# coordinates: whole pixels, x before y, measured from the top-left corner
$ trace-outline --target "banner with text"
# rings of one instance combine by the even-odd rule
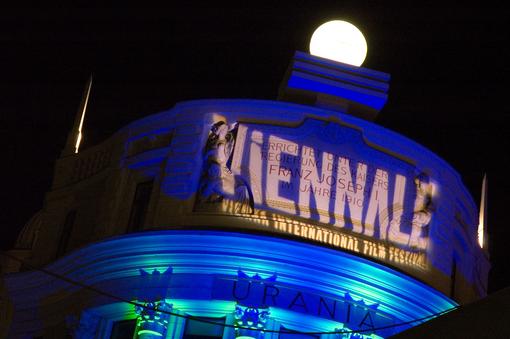
[[[287,127],[257,124],[239,124],[230,168],[233,175],[243,179],[249,189],[255,210],[267,210],[304,218],[353,234],[359,234],[379,242],[383,241],[414,252],[423,252],[427,249],[429,240],[428,236],[433,210],[433,197],[437,187],[427,175],[416,170],[413,165],[367,145],[360,131],[334,123],[309,119],[299,127]]]

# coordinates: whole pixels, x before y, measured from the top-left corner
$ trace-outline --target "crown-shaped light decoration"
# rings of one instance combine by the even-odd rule
[[[143,269],[139,269],[141,279],[139,285],[138,292],[135,299],[146,302],[154,302],[166,298],[167,291],[170,284],[171,275],[173,270],[172,267],[168,267],[165,271],[161,273],[158,269],[154,269],[151,273]]]
[[[379,306],[379,303],[370,304],[366,303],[363,299],[355,300],[348,292],[346,293],[345,294],[345,299],[346,301],[358,306],[364,307],[368,309],[376,311]]]
[[[261,309],[253,307],[247,307],[239,305],[236,305],[235,315],[236,334],[236,338],[245,337],[259,338],[263,338],[265,326],[269,317],[270,313],[268,309]]]
[[[257,273],[251,276],[250,276],[239,269],[238,272],[238,278],[240,279],[244,279],[257,282],[263,283],[274,282],[277,280],[277,276],[275,272],[272,276],[265,278],[263,278]]]
[[[165,279],[169,279],[169,278],[173,271],[173,268],[169,266],[162,274],[158,269],[155,269],[150,273],[143,269],[139,269],[140,275],[143,277],[149,277],[153,279],[153,280],[158,279],[158,280]]]

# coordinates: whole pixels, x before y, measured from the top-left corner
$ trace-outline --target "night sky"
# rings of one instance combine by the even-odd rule
[[[337,1],[335,6],[295,3],[277,8],[247,7],[173,7],[148,10],[139,8],[37,9],[1,9],[0,14],[0,129],[1,133],[3,185],[0,195],[3,206],[0,216],[0,243],[2,250],[12,246],[18,231],[43,204],[44,194],[49,189],[55,160],[62,150],[89,75],[95,75],[84,128],[85,147],[97,143],[131,121],[170,108],[179,101],[207,98],[238,98],[275,99],[280,82],[295,50],[308,51],[309,38],[318,25],[332,19],[344,19],[356,25],[365,35],[368,45],[368,56],[363,66],[391,74],[389,100],[376,122],[411,138],[432,150],[458,170],[478,205],[483,174],[487,173],[489,180],[489,240],[493,267],[490,277],[490,292],[510,285],[510,265],[507,259],[507,242],[510,237],[510,225],[508,221],[510,147],[508,92],[508,44],[510,37],[505,25],[509,13],[501,8],[453,7],[423,4],[412,1],[405,5],[384,1],[360,5],[360,1]]]

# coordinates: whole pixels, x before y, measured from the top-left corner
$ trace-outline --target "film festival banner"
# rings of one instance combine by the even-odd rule
[[[429,242],[428,234],[432,216],[435,185],[426,174],[420,172],[411,164],[367,145],[360,131],[331,122],[308,119],[299,127],[289,127],[260,124],[237,123],[229,124],[221,122],[212,126],[204,155],[204,167],[200,187],[200,197],[196,210],[211,210],[212,206],[220,206],[223,211],[248,216],[261,215],[260,211],[273,212],[277,215],[289,216],[282,222],[272,223],[275,230],[293,234],[381,259],[426,268],[425,255]]]

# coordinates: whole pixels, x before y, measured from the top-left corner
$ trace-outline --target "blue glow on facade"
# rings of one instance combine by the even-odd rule
[[[49,271],[80,283],[75,285],[39,271],[14,273],[6,278],[6,287],[17,310],[40,311],[36,305],[49,305],[44,325],[57,327],[64,310],[74,318],[74,332],[85,338],[95,337],[109,338],[114,323],[129,320],[137,323],[136,332],[140,338],[181,338],[193,318],[223,324],[224,338],[247,337],[275,339],[279,330],[328,333],[322,338],[384,338],[420,323],[423,319],[456,307],[458,303],[446,296],[452,272],[452,260],[459,263],[458,270],[469,284],[479,278],[478,265],[483,266],[476,240],[476,207],[456,172],[435,154],[406,138],[374,124],[337,111],[273,101],[249,100],[202,100],[181,103],[171,110],[131,123],[107,141],[109,148],[119,150],[108,165],[98,166],[98,154],[82,152],[77,166],[66,157],[67,167],[102,168],[90,175],[76,176],[58,186],[55,201],[76,189],[77,196],[92,185],[111,188],[107,195],[99,197],[109,205],[98,207],[99,222],[80,220],[74,245],[75,250],[44,267]],[[316,81],[303,72],[324,72],[298,60],[307,56],[297,54],[295,66],[299,71],[289,78],[289,85],[341,96],[374,108],[384,106],[387,75],[360,68],[355,73],[346,65],[321,76],[338,76],[339,80],[375,90]],[[143,205],[148,217],[133,234],[127,218],[139,183],[152,183]],[[11,333],[38,336],[37,327],[25,328],[23,311],[15,311]],[[52,213],[51,222],[41,234],[45,245],[57,238]],[[344,331],[364,331],[359,333],[330,334]],[[80,234],[92,234],[90,239],[82,240]],[[77,309],[76,299],[84,305]]]
[[[175,147],[169,162],[164,156],[169,153],[166,149],[159,152],[150,152],[125,159],[126,163],[154,178],[159,172],[161,164],[167,162],[160,188],[162,193],[172,199],[186,200],[192,197],[198,189],[199,174],[191,168],[202,166],[202,162],[190,158],[189,154],[192,150],[200,152],[205,141],[198,134],[196,124],[204,124],[207,115],[216,112],[220,115],[227,112],[253,112],[253,120],[260,116],[269,116],[274,120],[281,120],[290,125],[299,125],[307,118],[338,121],[361,132],[364,142],[374,149],[381,150],[390,155],[398,155],[403,159],[410,159],[417,167],[426,169],[429,176],[439,180],[435,193],[436,197],[442,201],[437,207],[436,214],[443,216],[430,227],[432,238],[442,238],[445,231],[440,230],[441,225],[452,225],[457,223],[454,213],[458,208],[465,223],[474,229],[476,216],[469,211],[478,209],[462,183],[460,177],[448,164],[426,148],[401,135],[361,119],[334,111],[328,111],[312,107],[273,101],[249,100],[236,100],[199,100],[180,103],[171,111],[166,114],[162,113],[142,119],[128,126],[119,133],[129,130],[138,130],[145,126],[157,131],[152,125],[158,125],[167,122],[173,136],[172,143]],[[450,276],[451,264],[441,255],[431,259],[431,264],[445,275]],[[456,207],[457,203],[452,196],[443,189],[444,184],[455,188],[462,206]],[[190,111],[205,115],[201,120],[191,120]],[[474,284],[473,275],[466,273],[464,277]],[[385,79],[383,75],[372,74],[371,77]],[[266,182],[266,173],[262,173],[261,181]],[[457,239],[462,239],[464,235],[456,234]],[[139,132],[147,135],[148,131],[144,130]],[[409,182],[405,185],[409,187],[413,183]],[[248,117],[248,113],[242,113]],[[408,210],[410,205],[406,203]]]
[[[327,59],[319,57],[300,51],[295,51],[295,60],[302,60],[325,66],[331,69],[338,69],[350,73],[355,72],[367,77],[373,78],[378,80],[387,82],[391,78],[390,74],[378,71],[363,67],[359,67],[347,64],[342,63]]]
[[[383,107],[387,100],[387,96],[373,91],[357,88],[347,84],[340,84],[330,80],[322,79],[319,82],[314,76],[295,71],[291,76],[288,83],[288,87],[306,90],[328,94],[334,96],[346,98],[356,102],[358,102],[378,110]]]
[[[160,298],[159,301],[149,302],[145,303],[144,306],[139,306],[135,307],[135,311],[138,315],[136,329],[139,338],[144,339],[148,339],[153,336],[162,337],[166,335],[169,324],[169,315],[163,312],[171,312],[173,305],[167,304],[164,300]]]
[[[376,81],[362,77],[353,75],[348,73],[344,73],[339,71],[328,69],[299,61],[295,61],[294,66],[295,69],[305,72],[311,72],[315,73],[319,75],[326,76],[349,82],[354,84],[363,86],[372,87],[385,92],[389,89],[388,83],[384,82]]]
[[[87,246],[52,264],[47,269],[101,288],[120,297],[132,298],[134,289],[141,288],[145,296],[149,291],[167,294],[165,300],[176,309],[192,308],[204,302],[214,306],[214,300],[229,302],[233,315],[235,302],[243,302],[247,284],[252,284],[250,293],[262,295],[269,307],[270,315],[281,321],[299,324],[305,322],[314,328],[323,331],[332,331],[343,323],[350,329],[382,326],[417,319],[452,308],[456,303],[428,286],[387,267],[353,255],[304,243],[269,237],[237,233],[209,231],[159,231],[127,235]],[[76,288],[37,272],[31,272],[12,280],[10,284],[17,284],[16,280],[35,281],[49,291],[63,289],[73,294]],[[244,284],[244,291],[233,293],[232,284],[235,280]],[[330,317],[333,304],[343,319]],[[158,270],[159,274],[139,275],[140,268],[149,273]],[[35,290],[25,296],[24,300],[33,300]],[[392,331],[385,330],[377,334],[384,336],[389,335]],[[311,319],[318,319],[314,326],[310,323]],[[161,292],[162,282],[166,282],[163,288],[166,292]],[[317,305],[310,301],[314,299],[319,300]],[[115,287],[107,282],[115,280]],[[202,288],[185,288],[189,285]],[[148,331],[154,328],[141,328]]]

